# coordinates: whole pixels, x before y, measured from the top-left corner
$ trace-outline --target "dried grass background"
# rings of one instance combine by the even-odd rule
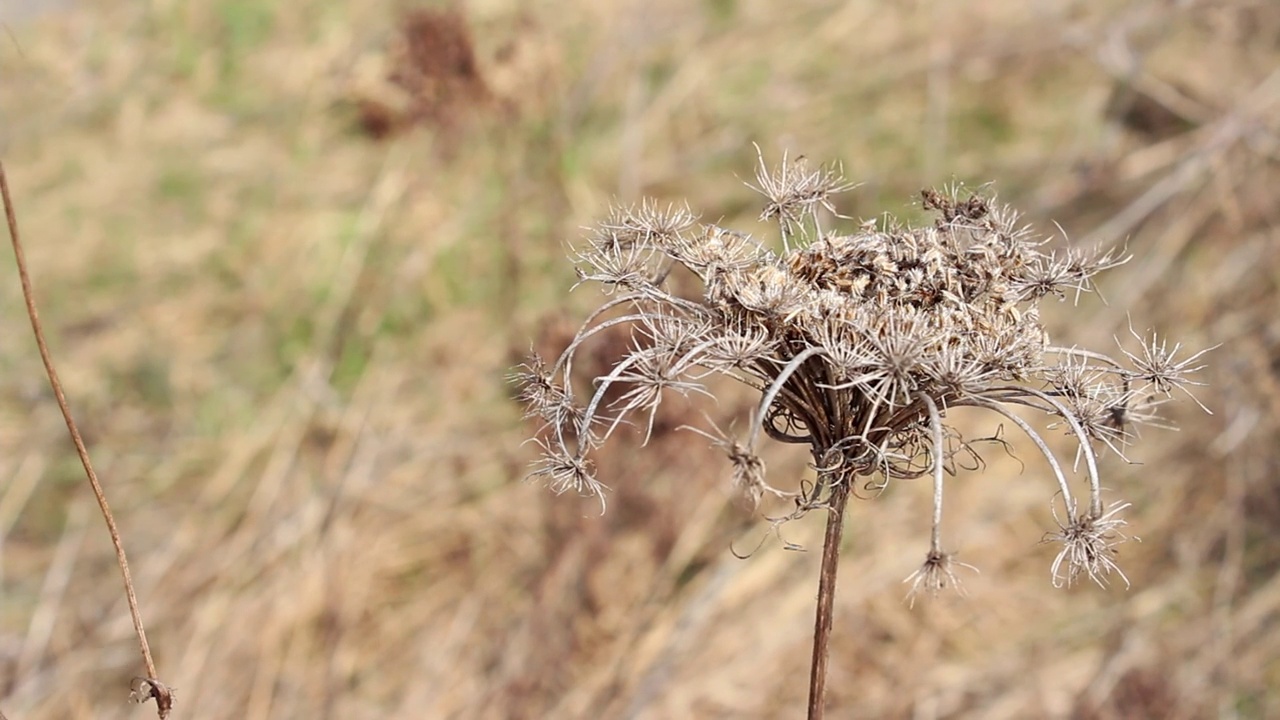
[[[1196,348],[1223,343],[1209,358],[1206,417],[1186,402],[1173,411],[1181,432],[1147,432],[1131,467],[1108,459],[1105,482],[1134,503],[1130,528],[1144,540],[1121,549],[1132,587],[1052,589],[1041,535],[1049,513],[1034,453],[988,455],[989,470],[948,486],[959,559],[980,566],[967,595],[905,605],[903,583],[927,547],[928,484],[898,484],[880,498],[851,504],[832,652],[831,715],[866,717],[1264,718],[1280,714],[1280,297],[1280,7],[1266,0],[911,3],[721,0],[502,3],[484,0],[431,10],[448,57],[422,59],[400,3],[82,0],[30,18],[0,1],[0,135],[51,347],[125,537],[160,676],[179,691],[176,718],[795,718],[805,699],[820,526],[816,517],[785,531],[811,552],[787,552],[732,501],[725,464],[670,416],[646,452],[619,451],[599,472],[614,487],[609,509],[519,482],[530,451],[503,373],[532,343],[554,348],[592,298],[561,299],[573,279],[562,246],[616,200],[688,200],[740,228],[754,217],[751,145],[838,160],[861,186],[845,199],[846,214],[911,213],[910,200],[927,184],[988,182],[1046,232],[1055,220],[1078,243],[1127,241],[1136,261],[1099,279],[1107,305],[1092,300],[1091,322],[1064,335],[1098,346],[1127,329],[1126,311]],[[28,336],[15,277],[0,292],[0,704],[9,719],[147,717],[154,711],[124,702],[139,661],[114,562]],[[805,472],[803,454],[775,453],[770,472]]]

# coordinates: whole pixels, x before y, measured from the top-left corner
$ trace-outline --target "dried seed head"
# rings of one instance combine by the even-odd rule
[[[624,245],[664,248],[679,241],[682,234],[696,223],[697,217],[685,206],[669,205],[662,209],[653,200],[646,200],[637,207],[615,207],[609,216],[600,226],[603,231]]]
[[[923,193],[923,206],[937,215],[933,223],[911,228],[886,217],[848,233],[822,230],[823,211],[835,214],[834,195],[851,187],[836,169],[817,169],[787,158],[774,170],[761,163],[754,186],[767,200],[761,217],[779,224],[781,254],[743,234],[714,224],[699,225],[689,208],[649,202],[613,211],[575,256],[581,283],[598,283],[606,297],[552,367],[536,357],[515,373],[530,414],[545,421],[538,439],[545,453],[532,472],[558,492],[602,493],[587,459],[624,424],[650,432],[664,396],[711,394],[710,376],[725,376],[759,394],[749,435],[741,442],[699,430],[729,455],[734,485],[754,504],[769,495],[795,502],[794,518],[826,503],[834,487],[881,490],[896,479],[934,478],[933,533],[928,560],[912,578],[914,591],[932,591],[954,583],[953,562],[940,546],[943,482],[960,467],[982,467],[977,450],[946,422],[950,409],[967,406],[985,409],[1019,429],[1047,461],[1067,516],[1047,539],[1064,543],[1052,569],[1056,584],[1068,584],[1083,572],[1099,582],[1114,570],[1123,504],[1103,512],[1097,454],[1102,445],[1119,453],[1136,439],[1135,423],[1163,426],[1151,410],[1178,390],[1189,395],[1203,352],[1178,360],[1181,345],[1151,335],[1137,352],[1123,351],[1132,367],[1095,351],[1054,345],[1039,318],[1040,300],[1091,291],[1094,276],[1129,259],[1121,251],[1048,250],[1007,206],[957,188]],[[631,325],[635,342],[612,368],[592,380],[585,408],[574,401],[573,357],[605,328]],[[768,485],[757,447],[761,437],[810,447],[817,481],[781,490]],[[1034,425],[1020,414],[1037,411],[1073,438],[1077,463],[1062,463]],[[692,296],[685,291],[689,279],[702,285]]]
[[[1057,542],[1063,545],[1051,566],[1051,576],[1054,587],[1071,586],[1083,573],[1100,586],[1105,587],[1109,575],[1114,572],[1124,580],[1126,587],[1130,585],[1128,578],[1119,568],[1115,561],[1118,552],[1115,548],[1129,539],[1121,530],[1128,523],[1118,514],[1130,507],[1129,503],[1116,502],[1102,515],[1087,514],[1074,521],[1060,526],[1058,531],[1048,534],[1042,542]]]
[[[906,596],[907,603],[913,607],[916,598],[924,594],[934,598],[949,587],[963,597],[966,593],[962,583],[955,573],[957,566],[979,572],[974,566],[954,560],[954,554],[935,551],[931,551],[920,567],[902,582],[911,584]]]
[[[1187,389],[1192,386],[1203,386],[1204,383],[1190,380],[1188,376],[1203,369],[1205,364],[1197,364],[1201,357],[1218,346],[1201,350],[1182,360],[1174,360],[1181,348],[1183,343],[1175,343],[1171,349],[1168,345],[1168,337],[1161,338],[1153,332],[1149,340],[1139,335],[1130,328],[1130,333],[1141,342],[1141,352],[1137,354],[1122,349],[1123,353],[1132,361],[1136,369],[1132,376],[1136,379],[1147,383],[1157,391],[1167,397],[1172,397],[1173,390],[1178,390],[1187,395],[1205,412],[1211,412]]]
[[[538,440],[543,449],[543,456],[534,463],[526,479],[539,478],[545,480],[554,493],[559,494],[572,490],[583,496],[594,496],[600,500],[602,514],[606,508],[604,492],[607,488],[595,478],[591,462],[582,454],[573,454],[553,442]]]
[[[756,185],[750,186],[766,197],[768,201],[760,216],[761,221],[778,220],[785,232],[809,219],[816,223],[818,207],[834,213],[833,197],[852,188],[853,184],[846,182],[839,168],[820,168],[812,171],[803,155],[791,162],[785,155],[778,168],[770,169],[757,145],[759,163],[756,175]]]
[[[525,419],[540,418],[545,422],[544,428],[553,428],[562,433],[565,429],[576,430],[582,421],[583,409],[577,406],[565,388],[558,384],[553,373],[540,356],[534,353],[529,361],[517,367],[511,375],[511,381],[518,386],[518,398],[526,408]]]

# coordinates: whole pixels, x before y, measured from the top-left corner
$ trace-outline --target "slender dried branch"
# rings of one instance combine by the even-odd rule
[[[139,703],[153,697],[156,701],[160,720],[165,720],[171,712],[174,694],[170,688],[159,681],[145,632],[144,626],[121,537],[100,482],[92,466],[88,452],[72,415],[44,337],[20,238],[16,215],[3,164],[0,161],[0,193],[3,197],[6,218],[27,312],[45,370],[67,428],[102,514],[112,541],[123,580],[127,601],[147,674],[147,678],[134,678],[133,696]]]
[[[824,717],[827,671],[829,656],[829,647],[834,615],[834,603],[845,510],[849,495],[848,483],[840,483],[833,487],[823,546],[815,622],[808,703],[808,720],[820,720]]]

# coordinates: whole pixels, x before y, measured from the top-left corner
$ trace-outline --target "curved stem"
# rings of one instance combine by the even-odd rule
[[[1118,370],[1123,371],[1127,369],[1116,360],[1104,354],[1081,348],[1053,346],[1049,346],[1043,349],[1045,352],[1093,359],[1107,364]]]
[[[844,513],[850,492],[850,482],[831,483],[832,492],[829,502],[829,514],[825,531],[817,600],[808,703],[808,720],[821,720],[824,716],[826,683],[829,654],[829,643],[833,621],[834,601]]]
[[[970,399],[961,401],[959,404],[986,408],[1002,415],[1018,426],[1037,447],[1044,457],[1052,470],[1059,485],[1067,511],[1068,518],[1073,525],[1076,521],[1076,514],[1075,503],[1068,483],[1064,473],[1058,461],[1047,444],[1034,429],[1031,425],[1011,411],[994,402],[980,396],[976,396]]]
[[[577,348],[594,335],[615,326],[644,319],[646,315],[641,313],[617,317],[594,326],[588,327],[584,326],[561,354],[551,369],[549,375],[553,376],[563,371],[564,382],[567,388],[572,372],[572,359]],[[604,306],[606,308],[613,307],[620,303],[616,300]]]
[[[612,383],[616,382],[622,373],[642,357],[638,354],[631,354],[615,366],[608,376],[600,380],[600,384],[585,411],[582,422],[582,426],[579,430],[579,436],[586,438],[590,444],[590,428],[599,404]],[[609,437],[625,415],[624,411],[620,412],[604,435],[602,440]],[[579,449],[585,449],[585,445]]]
[[[1088,436],[1074,414],[1063,403],[1043,392],[1030,388],[1023,388],[1023,392],[1032,395],[1053,406],[1069,425],[1077,437],[1081,451],[1085,458],[1091,489],[1090,516],[1096,518],[1102,516],[1101,487],[1097,465],[1096,457]]]
[[[0,190],[26,308],[43,364],[58,405],[108,529],[125,587],[127,601],[147,676],[136,690],[143,699],[156,698],[160,720],[168,717],[173,701],[171,690],[159,681],[147,639],[122,540],[101,485],[91,463],[87,449],[74,421],[45,340],[19,234],[16,217],[3,164],[0,162]]]
[[[824,350],[818,347],[809,347],[790,359],[777,375],[763,396],[753,423],[753,429],[747,446],[750,451],[754,452],[757,444],[759,432],[764,421],[768,410],[785,384],[800,366],[811,357],[821,354],[826,354]]]

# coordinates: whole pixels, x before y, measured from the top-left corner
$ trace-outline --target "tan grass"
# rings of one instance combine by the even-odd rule
[[[1179,411],[1181,433],[1148,432],[1134,467],[1109,464],[1110,483],[1135,503],[1130,526],[1144,541],[1122,548],[1133,589],[1053,591],[1045,568],[1051,551],[1029,543],[1049,517],[1041,486],[998,451],[989,472],[952,484],[960,559],[981,566],[967,596],[904,606],[902,582],[923,553],[928,488],[907,485],[852,506],[832,650],[831,714],[873,717],[1268,717],[1280,706],[1276,427],[1280,410],[1276,182],[1275,7],[1249,0],[1190,5],[1090,1],[1065,10],[994,0],[961,9],[836,3],[477,3],[466,7],[482,71],[515,111],[478,117],[445,154],[430,126],[380,144],[357,133],[351,104],[362,63],[377,65],[394,27],[395,5],[301,1],[264,12],[247,2],[121,4],[89,1],[0,33],[0,137],[54,351],[125,535],[160,675],[178,690],[177,718],[796,717],[805,700],[816,553],[788,553],[770,541],[746,561],[729,552],[754,548],[767,529],[732,507],[726,469],[697,442],[663,439],[654,451],[615,458],[610,512],[518,482],[528,457],[503,375],[571,279],[560,266],[561,243],[616,199],[684,199],[740,227],[750,214],[750,144],[841,160],[859,187],[843,209],[858,216],[900,210],[924,184],[981,182],[1079,237],[1113,226],[1145,263],[1111,273],[1090,327],[1071,331],[1084,342],[1126,332],[1124,308],[1198,347],[1225,342],[1210,358],[1209,418]],[[81,480],[25,331],[16,282],[0,283],[0,561],[0,706],[11,720],[145,717],[154,711],[125,704],[137,657],[107,538],[83,511]],[[1119,71],[1110,54],[1122,37],[1144,58],[1140,81],[1187,88],[1198,129],[1172,138],[1145,138],[1104,113]],[[787,528],[788,539],[816,549],[822,529],[809,521]],[[801,474],[805,458],[778,454],[769,468]],[[1248,120],[1229,142],[1211,140],[1234,117]],[[1163,203],[1124,214],[1155,188]]]

